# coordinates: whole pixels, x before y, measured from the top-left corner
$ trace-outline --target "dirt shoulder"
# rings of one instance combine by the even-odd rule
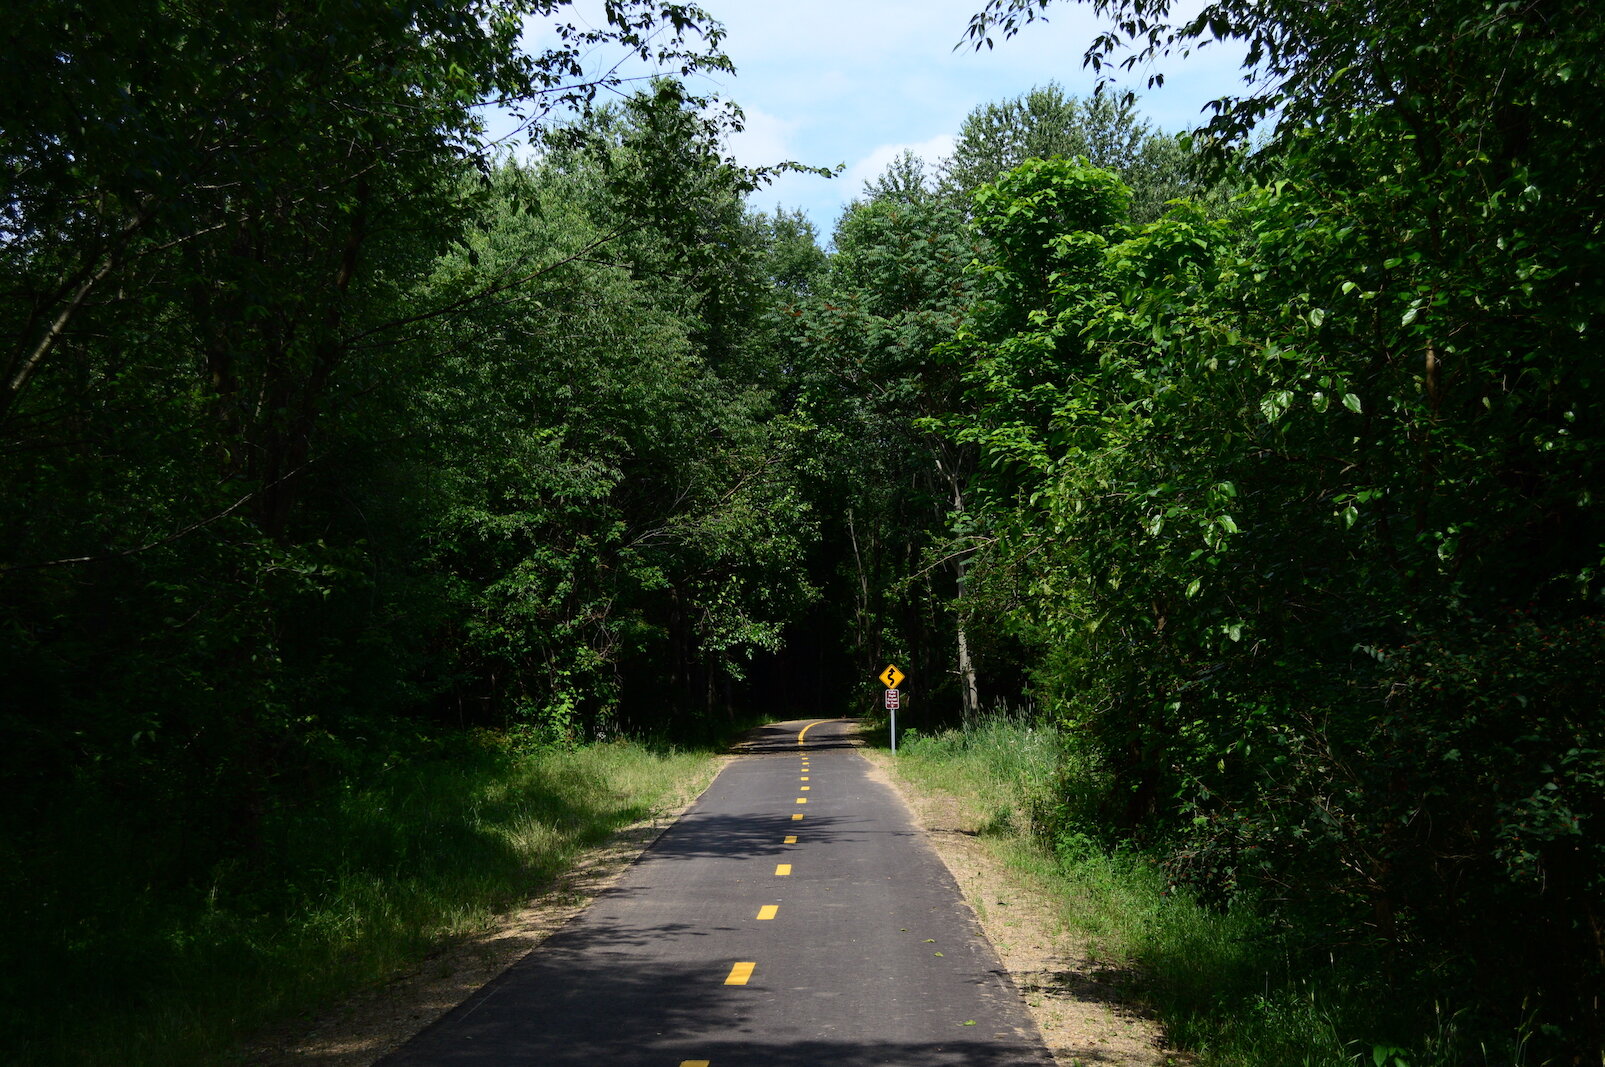
[[[1150,1015],[1120,999],[1111,974],[1090,959],[1086,944],[1064,925],[1051,888],[1036,877],[1005,863],[996,845],[979,835],[984,816],[951,794],[921,790],[897,773],[893,757],[881,750],[861,748],[878,778],[899,794],[954,877],[1025,1000],[1059,1067],[1179,1067],[1189,1061],[1166,1045],[1162,1028]]]
[[[614,884],[623,873],[696,800],[700,787],[673,810],[662,810],[617,832],[599,847],[583,855],[573,867],[544,888],[523,907],[505,916],[496,926],[477,935],[445,945],[413,969],[378,987],[359,994],[312,1020],[300,1019],[261,1034],[250,1044],[242,1061],[252,1067],[368,1067],[442,1016],[527,954]],[[732,757],[726,756],[714,768],[715,775]]]

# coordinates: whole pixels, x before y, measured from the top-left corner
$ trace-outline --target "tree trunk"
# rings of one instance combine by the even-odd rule
[[[979,715],[980,704],[976,672],[971,657],[968,644],[963,601],[965,578],[965,563],[960,559],[955,562],[959,604],[955,619],[957,663],[964,718],[968,721]]]
[[[953,560],[958,604],[955,615],[957,671],[964,719],[969,720],[979,715],[980,708],[977,675],[970,652],[965,618],[966,606],[964,602],[966,567],[963,552],[953,554]],[[950,489],[953,512],[956,516],[965,512],[963,493],[963,477],[955,460],[945,461],[939,449],[935,457],[936,466]]]

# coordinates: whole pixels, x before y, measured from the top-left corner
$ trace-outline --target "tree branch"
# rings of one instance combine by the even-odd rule
[[[485,298],[517,287],[553,270],[584,258],[588,253],[620,236],[625,230],[620,227],[598,238],[572,254],[500,285],[492,285],[435,309],[381,324],[357,334],[343,342],[344,347],[353,347],[358,342],[375,334],[443,316]]]
[[[28,570],[76,564],[103,562],[124,558],[172,543],[192,533],[226,517],[279,484],[299,474],[312,464],[308,463],[289,472],[273,482],[259,487],[239,499],[220,512],[192,523],[165,537],[139,546],[105,554],[63,558],[32,563],[14,564],[0,564],[0,576],[12,571]]]

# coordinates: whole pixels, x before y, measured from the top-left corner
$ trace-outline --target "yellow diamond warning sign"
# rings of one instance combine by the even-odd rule
[[[905,676],[895,664],[891,664],[879,675],[880,679],[888,689],[897,689]]]

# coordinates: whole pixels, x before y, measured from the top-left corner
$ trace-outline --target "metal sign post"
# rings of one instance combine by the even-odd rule
[[[885,707],[890,714],[890,741],[892,754],[896,754],[897,746],[896,713],[900,704],[900,693],[898,687],[905,676],[895,664],[889,664],[879,676],[880,681],[886,686]]]
[[[890,727],[891,749],[892,753],[896,754],[896,713],[900,703],[900,694],[898,689],[890,688],[885,691],[885,707],[890,713]]]

